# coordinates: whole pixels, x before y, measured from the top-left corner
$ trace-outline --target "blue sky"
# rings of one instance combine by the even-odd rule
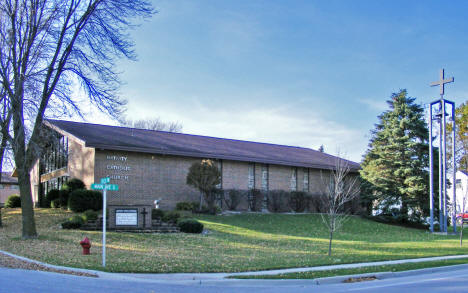
[[[385,102],[392,93],[404,88],[422,105],[438,98],[438,89],[429,87],[429,83],[438,79],[439,69],[446,68],[446,76],[455,76],[455,83],[446,87],[446,98],[461,104],[468,96],[468,2],[464,1],[257,1],[191,1],[165,0],[153,2],[158,14],[132,32],[138,56],[138,62],[122,61],[117,66],[125,83],[121,90],[124,97],[128,99],[128,116],[133,119],[156,117],[166,121],[179,121],[183,126],[183,132],[188,133],[316,148],[323,144],[326,152],[334,154],[338,151],[355,161],[360,161],[368,143],[369,133],[381,112],[387,109]],[[107,119],[101,118],[97,122],[108,123]]]

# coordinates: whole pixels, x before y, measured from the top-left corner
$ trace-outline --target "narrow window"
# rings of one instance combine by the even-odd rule
[[[303,171],[303,177],[304,175],[303,182],[303,191],[305,192],[309,192],[309,170],[308,168],[304,168]]]
[[[255,164],[253,163],[249,163],[248,174],[248,189],[254,189],[255,187]]]
[[[297,168],[293,167],[292,169],[292,173],[290,181],[290,189],[293,191],[297,191]]]
[[[221,179],[219,184],[215,186],[217,187],[215,188],[221,189],[222,187],[222,181],[223,175],[222,175],[223,173],[222,162],[221,160],[217,160],[217,167],[221,175]]]
[[[268,165],[264,164],[263,166],[262,164],[262,190],[264,191],[268,191],[269,186],[269,175]]]

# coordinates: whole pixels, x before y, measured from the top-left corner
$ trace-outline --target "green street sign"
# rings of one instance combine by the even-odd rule
[[[120,187],[116,184],[106,184],[105,187],[108,190],[113,191],[117,191],[119,188]]]
[[[104,184],[100,184],[95,183],[91,184],[91,189],[96,190],[103,190],[105,186]]]
[[[96,190],[104,190],[104,189],[112,191],[117,191],[119,190],[119,186],[116,184],[100,184],[95,183],[91,184],[91,189]]]
[[[102,184],[106,184],[110,182],[110,178],[108,177],[104,177],[106,178],[101,178],[100,183]]]

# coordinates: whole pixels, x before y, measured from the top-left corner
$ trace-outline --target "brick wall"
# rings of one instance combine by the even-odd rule
[[[163,209],[169,209],[174,208],[176,203],[182,201],[196,201],[199,197],[199,192],[186,184],[186,178],[190,165],[200,159],[183,157],[112,151],[104,151],[96,150],[95,172],[94,181],[98,181],[102,177],[111,177],[111,183],[119,185],[119,191],[108,191],[109,204],[148,204],[152,205],[155,199],[161,199],[160,206]]]
[[[119,191],[108,191],[108,203],[112,205],[153,205],[154,200],[160,199],[160,208],[165,209],[173,209],[178,201],[199,201],[199,191],[186,184],[186,178],[190,166],[201,159],[186,157],[104,150],[88,148],[76,141],[70,139],[70,146],[69,165],[67,169],[69,177],[81,178],[89,189],[92,182],[99,182],[100,178],[111,176],[111,183],[119,185]],[[222,186],[225,190],[229,189],[248,190],[248,176],[249,162],[222,160]],[[281,190],[290,191],[290,183],[293,167],[276,165],[268,165],[269,190]],[[309,192],[313,194],[320,194],[323,190],[322,178],[328,176],[327,171],[321,172],[326,175],[320,175],[320,170],[314,169],[309,169]],[[255,163],[255,188],[262,190],[262,164]],[[297,190],[303,191],[304,168],[297,168]],[[243,202],[239,208],[247,210],[247,203]]]

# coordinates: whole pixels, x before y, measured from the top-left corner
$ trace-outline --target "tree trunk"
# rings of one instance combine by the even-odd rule
[[[333,231],[330,231],[329,245],[328,250],[328,256],[331,256],[332,250],[332,243],[333,235]]]
[[[402,198],[401,214],[404,216],[404,220],[407,221],[408,219],[408,205],[406,201]],[[404,198],[404,195],[403,196]]]
[[[463,238],[463,234],[464,220],[462,216],[462,218],[460,232],[460,247],[462,247]]]
[[[37,238],[37,234],[35,222],[33,204],[31,192],[30,177],[29,170],[23,168],[21,169],[17,168],[18,176],[18,181],[20,192],[21,203],[22,217],[22,235],[23,239],[28,239]]]
[[[203,211],[202,210],[203,200],[203,195],[201,191],[200,193],[199,208],[199,212]]]

